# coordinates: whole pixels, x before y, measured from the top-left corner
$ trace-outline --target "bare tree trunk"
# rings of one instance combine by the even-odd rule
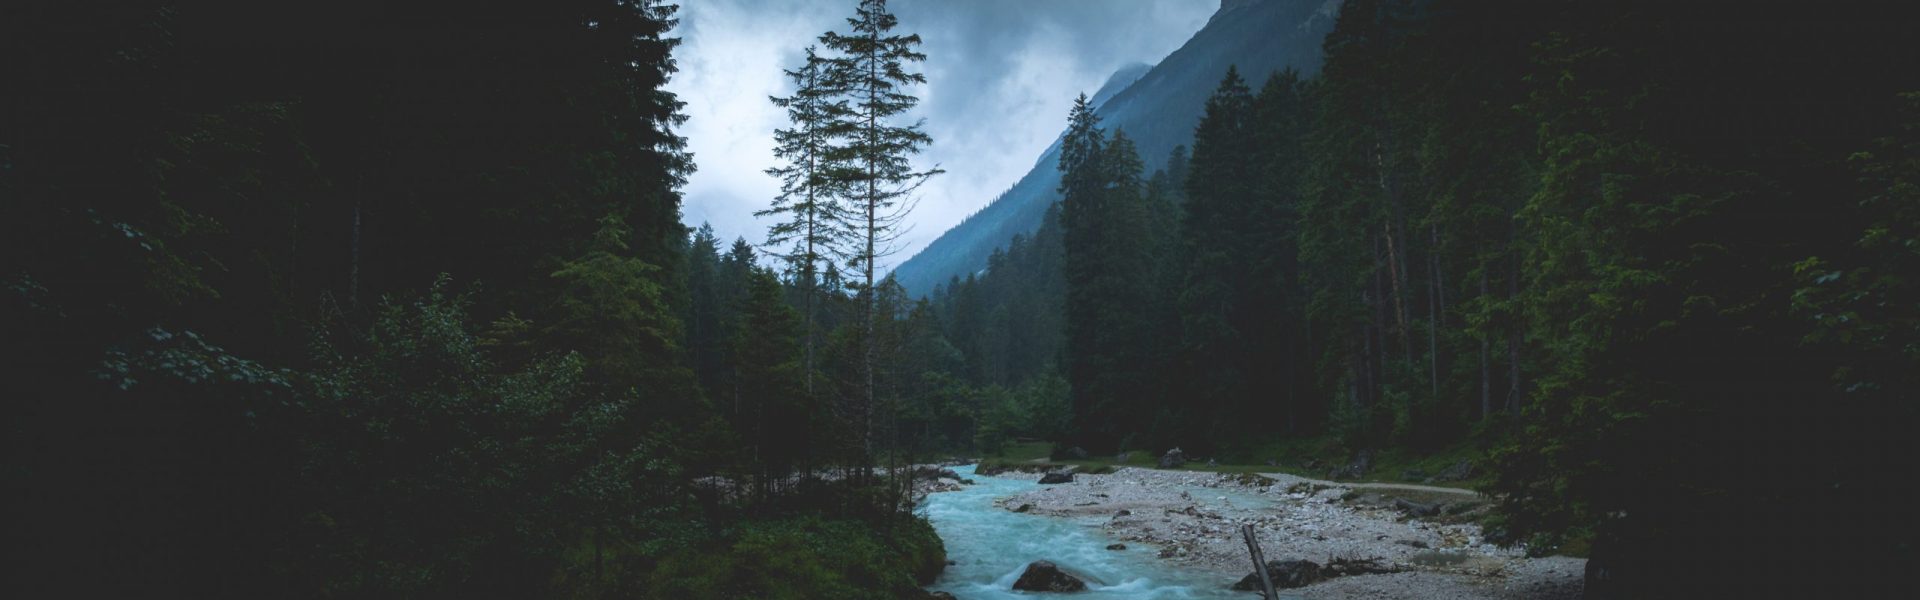
[[[1431,398],[1437,402],[1439,398],[1438,377],[1437,333],[1444,313],[1444,290],[1439,257],[1439,240],[1437,232],[1437,225],[1430,225],[1431,241],[1432,245],[1429,250],[1429,261],[1431,290],[1429,306],[1429,354]]]
[[[1263,597],[1268,600],[1277,600],[1277,594],[1266,567],[1264,557],[1255,537],[1255,527],[1251,524],[1244,524],[1240,530],[1247,545],[1262,587]]]
[[[1482,420],[1489,418],[1491,413],[1490,342],[1487,332],[1483,330],[1479,336],[1480,351],[1479,356],[1480,378],[1480,415]],[[1479,293],[1483,300],[1489,296],[1487,270],[1489,266],[1483,263],[1479,279]]]
[[[353,211],[350,238],[350,260],[348,290],[349,307],[356,309],[359,307],[360,260],[361,254],[362,200],[356,199]]]
[[[1520,362],[1521,356],[1522,328],[1517,317],[1512,317],[1507,324],[1508,332],[1509,388],[1506,406],[1509,413],[1517,415],[1521,408],[1521,399],[1522,387]],[[1518,300],[1520,272],[1520,264],[1518,253],[1514,247],[1515,243],[1513,231],[1514,226],[1510,224],[1508,293],[1509,311],[1510,315],[1515,312],[1512,307]]]

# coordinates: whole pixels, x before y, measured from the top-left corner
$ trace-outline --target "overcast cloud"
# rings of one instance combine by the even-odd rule
[[[935,142],[921,157],[923,166],[937,163],[948,171],[923,187],[900,252],[880,264],[890,269],[1013,184],[1063,128],[1074,95],[1094,93],[1112,72],[1130,63],[1156,63],[1198,31],[1219,5],[1218,0],[894,0],[889,6],[901,21],[898,31],[921,34],[927,61],[920,66],[929,80],[913,117],[922,118]],[[683,0],[675,34],[684,41],[676,53],[680,70],[668,87],[687,103],[688,122],[681,128],[699,167],[685,188],[684,220],[691,226],[709,222],[724,242],[739,236],[760,244],[770,221],[752,216],[777,194],[778,186],[763,170],[772,165],[772,130],[787,125],[783,113],[766,99],[792,91],[781,71],[799,64],[803,49],[827,29],[842,30],[855,0]]]

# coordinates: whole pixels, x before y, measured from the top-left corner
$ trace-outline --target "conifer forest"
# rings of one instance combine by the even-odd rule
[[[11,598],[1499,598],[1900,598],[1920,587],[1920,12],[1903,3],[1586,0],[807,0],[5,1],[0,6],[0,476],[5,499],[0,595]]]

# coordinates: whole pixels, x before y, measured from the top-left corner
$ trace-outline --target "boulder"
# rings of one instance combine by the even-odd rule
[[[1176,447],[1166,452],[1158,461],[1158,466],[1163,469],[1183,467],[1186,462],[1186,457],[1181,449]]]
[[[932,600],[958,600],[955,596],[947,592],[942,591],[930,592],[927,599]]]
[[[1119,453],[1116,457],[1116,462],[1124,464],[1130,460],[1134,454],[1130,451]]]
[[[1433,477],[1435,481],[1460,481],[1472,478],[1475,474],[1474,463],[1470,460],[1462,459]]]
[[[1034,508],[1032,504],[1027,503],[1023,503],[1017,507],[1012,510],[1012,512],[1019,513],[1026,513],[1030,511]]]
[[[1054,484],[1069,483],[1073,481],[1073,473],[1069,472],[1051,472],[1042,476],[1038,483],[1043,484]]]
[[[913,477],[921,479],[947,479],[958,480],[962,477],[951,469],[928,465],[921,465],[913,468],[910,472]]]
[[[1282,560],[1266,562],[1267,575],[1276,589],[1298,588],[1321,581],[1324,577],[1318,564],[1307,560]],[[1260,591],[1261,583],[1258,573],[1250,573],[1233,585],[1232,589],[1238,591]]]
[[[1077,446],[1066,449],[1062,454],[1070,459],[1079,460],[1085,460],[1089,455],[1085,449]]]
[[[1393,502],[1395,507],[1410,516],[1415,517],[1427,517],[1436,515],[1440,513],[1442,506],[1438,504],[1424,504],[1411,501],[1404,499],[1397,499]]]
[[[1358,479],[1366,476],[1371,468],[1372,451],[1368,450],[1361,450],[1356,454],[1354,459],[1345,466],[1332,469],[1327,475],[1327,479]]]
[[[1041,560],[1029,564],[1025,570],[1012,585],[1013,590],[1036,592],[1078,592],[1087,589],[1083,580],[1062,570],[1051,561]]]
[[[1115,551],[1124,550],[1127,548],[1124,544],[1117,543],[1106,546],[1106,549]]]
[[[1365,558],[1343,557],[1332,558],[1321,571],[1321,576],[1329,578],[1388,573],[1397,572],[1394,568],[1383,565],[1378,557]]]

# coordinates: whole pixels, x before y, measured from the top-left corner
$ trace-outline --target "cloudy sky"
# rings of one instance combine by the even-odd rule
[[[1074,95],[1092,93],[1116,70],[1131,63],[1156,63],[1198,31],[1219,5],[1219,0],[893,0],[889,6],[901,21],[898,31],[921,34],[927,60],[920,68],[929,80],[913,117],[923,118],[934,143],[922,156],[923,165],[937,163],[948,171],[924,186],[901,251],[881,265],[890,268],[987,203],[1022,176],[1063,127]],[[762,171],[773,164],[771,131],[787,125],[783,112],[770,104],[767,97],[791,92],[781,70],[799,64],[803,49],[827,29],[842,30],[856,0],[682,0],[676,35],[684,40],[677,53],[680,71],[668,87],[686,101],[689,120],[682,128],[699,168],[685,188],[684,221],[693,226],[709,222],[724,242],[741,236],[758,245],[770,221],[752,216],[777,194],[777,183]]]

